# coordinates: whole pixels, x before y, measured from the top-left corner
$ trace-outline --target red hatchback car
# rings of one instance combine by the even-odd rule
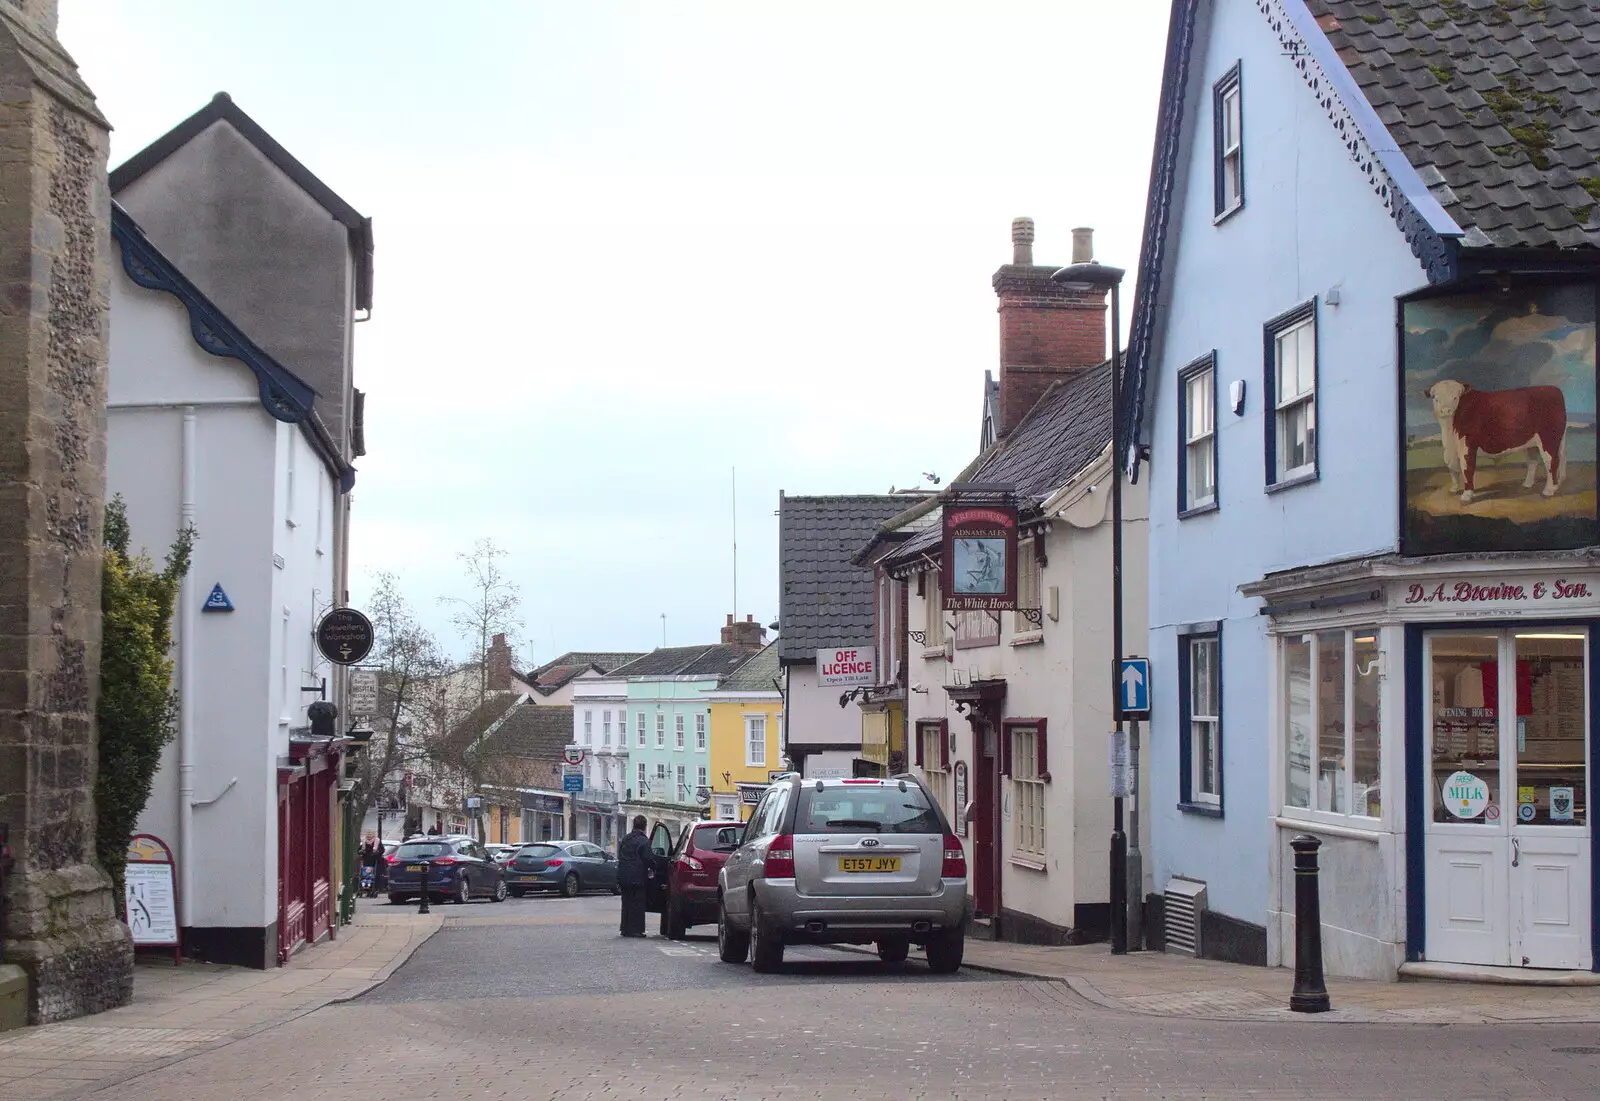
[[[690,926],[716,923],[718,919],[718,876],[729,854],[737,848],[744,830],[744,823],[716,821],[695,823],[684,827],[669,859],[668,895],[661,917],[661,935],[674,940],[682,939]]]

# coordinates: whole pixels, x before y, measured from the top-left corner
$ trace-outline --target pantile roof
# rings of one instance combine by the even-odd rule
[[[1438,201],[1465,232],[1462,247],[1569,248],[1600,245],[1600,4],[1570,0],[1445,0],[1441,3],[1395,3],[1383,0],[1306,0],[1307,5],[1372,108]]]
[[[901,495],[780,496],[779,523],[780,582],[779,649],[781,661],[812,661],[818,648],[871,644],[874,629],[873,574],[852,564],[852,554],[872,537],[880,524],[909,507],[909,499]]]

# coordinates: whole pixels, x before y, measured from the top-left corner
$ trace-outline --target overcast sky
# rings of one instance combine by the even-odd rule
[[[353,604],[360,606],[374,570],[397,571],[422,615],[459,651],[438,597],[465,592],[456,555],[484,536],[503,544],[525,600],[525,652],[541,659],[569,649],[642,649],[668,643],[714,642],[726,612],[777,618],[777,494],[876,493],[920,484],[925,470],[949,480],[976,451],[983,370],[997,366],[993,269],[1009,260],[1012,217],[1036,218],[1038,263],[1067,263],[1073,226],[1094,226],[1098,260],[1135,269],[1168,9],[1162,0],[1026,3],[461,3],[169,0],[63,0],[60,33],[113,125],[113,167],[223,91],[375,225],[375,316],[357,328],[356,383],[367,391],[367,446],[355,489]],[[733,596],[731,468],[737,467],[738,607]]]

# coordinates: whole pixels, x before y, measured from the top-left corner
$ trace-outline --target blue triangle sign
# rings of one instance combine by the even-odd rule
[[[202,612],[232,612],[234,607],[219,582],[212,589],[202,608]]]

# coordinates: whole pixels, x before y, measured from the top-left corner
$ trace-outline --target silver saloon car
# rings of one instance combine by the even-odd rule
[[[719,876],[718,923],[719,955],[724,962],[739,963],[750,957],[757,972],[776,969],[788,944],[874,943],[885,962],[902,962],[913,944],[925,947],[931,971],[955,972],[963,959],[967,885],[966,853],[938,805],[916,778],[907,775],[886,779],[805,779],[792,775],[777,779],[763,796],[745,830],[739,848],[730,854]]]

